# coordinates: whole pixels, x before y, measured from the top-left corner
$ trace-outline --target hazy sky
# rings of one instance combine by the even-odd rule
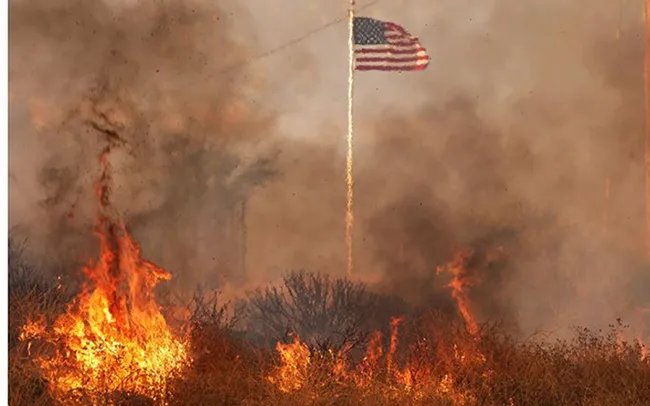
[[[641,21],[641,1],[612,2],[590,2],[588,6],[557,1],[483,1],[390,1],[384,0],[358,13],[397,22],[419,37],[432,57],[427,71],[400,74],[365,72],[356,74],[355,103],[356,170],[375,166],[374,149],[378,134],[373,127],[378,117],[388,111],[409,114],[424,104],[444,103],[456,93],[475,100],[477,113],[499,130],[512,133],[515,126],[533,126],[527,132],[505,137],[524,137],[534,151],[549,157],[555,153],[558,163],[562,154],[569,154],[577,168],[570,176],[594,178],[581,168],[593,167],[601,181],[597,193],[604,195],[603,164],[599,163],[605,150],[594,144],[595,136],[589,130],[610,125],[621,106],[620,93],[588,63],[603,35],[615,38],[618,29]],[[336,149],[340,171],[288,182],[296,195],[273,196],[293,205],[319,205],[323,200],[340,207],[339,218],[331,214],[325,222],[339,221],[342,236],[344,177],[342,156],[345,147],[347,79],[347,26],[345,21],[310,37],[298,44],[255,63],[268,79],[273,101],[281,112],[281,137]],[[316,3],[291,4],[291,12],[265,1],[246,3],[256,22],[261,49],[272,49],[346,14],[346,4]],[[332,240],[323,243],[330,249],[322,249],[314,239],[320,230],[290,230],[300,222],[287,219],[287,226],[282,226],[282,219],[296,214],[295,210],[288,210],[279,216],[271,216],[289,237],[293,234],[321,260],[324,251],[338,267],[343,245],[335,246]],[[544,103],[543,109],[567,115],[576,114],[576,120],[565,120],[549,134],[547,124],[515,112],[526,97]],[[524,195],[553,185],[545,175],[519,185]],[[385,168],[387,178],[410,177],[409,170],[418,170],[403,156],[402,167]],[[263,242],[251,245],[250,256],[270,257]],[[425,132],[428,139],[410,141],[422,143],[424,148],[439,146],[434,132]],[[377,190],[374,197],[365,195],[363,201],[391,201],[385,190]],[[585,214],[585,207],[568,205],[562,210],[577,218]],[[553,176],[558,169],[551,164],[535,169]],[[308,166],[309,156],[303,156],[295,170]],[[306,196],[314,183],[320,183],[317,194]],[[357,205],[358,212],[376,209]],[[304,207],[299,213],[312,217]],[[291,166],[285,175],[291,180]],[[272,185],[258,197],[272,191]],[[364,243],[358,232],[357,244]],[[419,186],[435,189],[435,184]],[[257,223],[250,217],[251,228]]]
[[[248,208],[248,279],[273,280],[284,270],[299,268],[342,275],[345,270],[344,218],[348,32],[345,20],[266,58],[256,57],[346,15],[347,3],[249,0],[237,1],[14,0],[10,1],[10,224],[27,230],[32,247],[70,257],[88,231],[83,225],[95,217],[90,186],[97,169],[95,157],[99,142],[84,123],[103,113],[128,137],[132,152],[115,157],[116,177],[115,206],[131,223],[147,257],[196,282],[218,279],[219,259],[215,252],[218,207],[230,198],[214,184],[226,161],[220,150],[225,145],[252,161],[272,151],[280,151],[275,164],[283,176],[252,192]],[[643,222],[642,0],[484,0],[381,0],[358,14],[403,24],[429,50],[431,61],[427,71],[398,73],[364,72],[355,75],[355,256],[358,271],[409,292],[426,285],[436,265],[449,260],[454,249],[493,238],[494,229],[525,225],[511,253],[513,270],[487,293],[532,326],[553,319],[544,306],[573,307],[579,320],[609,319],[630,306],[626,298],[635,273],[612,279],[621,258],[597,245],[604,229],[625,247],[641,241]],[[539,229],[559,229],[553,237],[538,237]],[[604,197],[607,178],[611,184],[609,200]],[[593,275],[583,281],[585,268]]]

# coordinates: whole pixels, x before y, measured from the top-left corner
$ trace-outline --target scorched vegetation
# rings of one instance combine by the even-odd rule
[[[230,307],[199,291],[181,312],[177,306],[165,305],[160,313],[144,301],[142,310],[111,305],[102,308],[99,282],[79,289],[34,276],[40,274],[25,261],[19,244],[12,242],[10,246],[10,401],[12,405],[107,405],[462,405],[642,405],[650,403],[650,363],[640,342],[621,341],[622,324],[613,325],[611,332],[593,332],[576,328],[574,339],[566,341],[535,337],[526,341],[516,340],[501,326],[475,323],[469,310],[463,307],[458,285],[451,284],[450,294],[456,294],[459,305],[455,315],[410,306],[395,298],[372,292],[364,283],[304,272],[288,272],[281,284],[250,292],[247,299]],[[452,274],[459,275],[465,253],[460,253],[446,268]],[[125,319],[119,324],[110,323],[114,313]],[[92,305],[104,313],[88,317]]]

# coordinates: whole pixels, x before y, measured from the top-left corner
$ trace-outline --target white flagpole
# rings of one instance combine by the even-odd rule
[[[644,79],[645,101],[645,245],[645,252],[650,258],[650,0],[645,0],[644,5],[645,46],[644,65]]]
[[[645,0],[644,5],[645,29],[645,46],[644,69],[645,105],[645,182],[645,252],[650,258],[650,0]]]
[[[348,121],[347,144],[346,169],[347,196],[346,217],[346,240],[347,262],[347,276],[351,278],[353,270],[352,238],[354,218],[353,213],[353,188],[354,184],[353,179],[353,117],[354,73],[355,69],[354,52],[354,12],[355,0],[349,0],[348,25],[349,32],[348,45],[349,46],[348,53],[349,70],[348,75]]]

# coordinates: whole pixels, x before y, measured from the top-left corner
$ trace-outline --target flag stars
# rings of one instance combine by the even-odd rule
[[[354,19],[354,38],[355,44],[365,45],[378,44],[382,44],[386,43],[384,35],[384,25],[381,21],[365,17],[358,17]]]

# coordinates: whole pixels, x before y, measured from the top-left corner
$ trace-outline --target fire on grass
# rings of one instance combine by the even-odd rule
[[[78,397],[85,404],[117,404],[110,400],[115,394],[140,395],[163,405],[171,400],[168,391],[170,381],[176,377],[182,377],[190,365],[189,342],[176,336],[167,324],[155,299],[154,288],[160,281],[171,279],[170,274],[141,257],[140,249],[128,233],[123,223],[110,213],[111,168],[108,162],[109,146],[100,155],[102,175],[97,185],[99,212],[96,231],[100,244],[99,260],[83,269],[87,281],[66,312],[49,325],[43,316],[23,325],[20,338],[27,342],[33,359],[54,398],[65,404]],[[380,389],[383,397],[396,399],[405,395],[429,404],[432,397],[458,405],[475,404],[480,397],[473,389],[492,386],[499,377],[490,354],[483,345],[486,339],[473,314],[467,289],[478,282],[468,268],[472,251],[462,250],[457,252],[449,263],[436,271],[451,277],[448,287],[463,322],[460,330],[449,335],[449,324],[438,330],[434,322],[421,334],[402,336],[408,320],[395,317],[391,322],[389,336],[385,343],[381,332],[372,333],[364,357],[354,358],[347,350],[323,352],[312,351],[298,336],[290,343],[279,343],[276,348],[281,361],[266,379],[280,393],[291,393],[307,389],[321,389],[328,385],[350,386],[360,391]],[[643,359],[647,356],[643,346],[639,358]],[[506,398],[508,404],[514,405],[512,398]],[[325,377],[313,376],[324,371]]]
[[[436,399],[444,404],[465,405],[476,404],[479,398],[467,383],[468,376],[479,377],[481,386],[488,388],[496,377],[481,347],[483,339],[481,329],[471,310],[467,288],[478,282],[468,272],[468,262],[472,254],[472,250],[461,250],[456,252],[450,262],[437,270],[438,274],[445,273],[453,277],[448,286],[462,320],[462,325],[456,334],[447,324],[441,329],[433,322],[415,342],[408,343],[408,349],[398,357],[399,331],[404,321],[404,317],[392,318],[390,325],[390,335],[387,343],[383,342],[382,332],[376,331],[371,335],[365,354],[360,361],[354,362],[346,351],[324,354],[310,351],[309,347],[297,335],[291,343],[278,343],[279,364],[267,378],[278,390],[286,394],[317,385],[324,385],[319,379],[312,376],[319,368],[327,371],[325,380],[344,385],[351,385],[360,390],[379,387],[385,398],[397,398],[406,394],[414,400]],[[646,350],[641,340],[637,338],[640,349],[639,359],[643,361],[646,357]],[[516,402],[510,397],[506,405],[513,406]]]
[[[399,329],[405,318],[398,317],[391,320],[388,348],[384,349],[381,331],[377,331],[371,335],[365,356],[360,362],[353,366],[344,353],[312,354],[307,346],[299,337],[295,337],[293,342],[286,344],[278,343],[277,350],[280,357],[280,363],[268,380],[281,391],[287,393],[298,390],[308,384],[311,363],[325,363],[329,366],[331,378],[339,382],[350,382],[358,388],[362,389],[381,381],[386,382],[385,394],[409,392],[416,398],[433,391],[440,396],[448,398],[456,405],[471,404],[473,400],[472,394],[454,386],[455,377],[449,373],[440,373],[439,365],[430,365],[420,360],[417,354],[427,350],[430,343],[423,339],[413,343],[410,353],[405,362],[397,363],[396,356],[399,339]],[[446,272],[454,277],[449,285],[465,324],[470,340],[464,344],[462,350],[457,343],[446,349],[444,343],[437,343],[436,352],[445,352],[449,354],[443,362],[461,363],[468,367],[476,367],[485,361],[477,345],[479,327],[470,310],[465,289],[471,281],[465,275],[465,264],[472,252],[464,250],[458,252],[449,264],[438,269],[438,273]],[[484,374],[487,379],[489,374]]]
[[[42,316],[23,325],[20,339],[27,341],[30,352],[53,397],[64,402],[69,402],[76,398],[89,400],[94,404],[106,404],[105,397],[117,393],[145,397],[161,403],[165,403],[167,382],[180,374],[190,361],[187,342],[176,337],[166,322],[154,297],[154,288],[162,280],[172,279],[169,273],[141,257],[140,248],[128,233],[122,222],[111,218],[109,199],[111,180],[111,170],[108,160],[110,145],[99,155],[103,173],[97,184],[99,211],[96,232],[100,245],[99,260],[84,267],[85,283],[80,292],[70,304],[67,312],[58,317],[50,327]]]

